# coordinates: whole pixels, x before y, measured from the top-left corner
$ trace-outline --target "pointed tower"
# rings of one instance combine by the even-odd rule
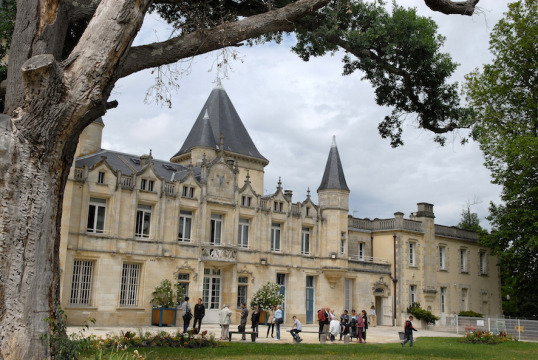
[[[333,140],[329,154],[321,183],[317,191],[319,204],[323,221],[322,240],[325,244],[326,257],[335,253],[338,256],[347,255],[347,249],[348,214],[349,206],[349,195],[350,191],[347,185],[338,151],[334,135]]]
[[[216,158],[221,150],[226,161],[231,159],[238,162],[240,183],[245,179],[249,170],[252,187],[259,194],[263,194],[263,181],[264,167],[270,162],[259,153],[226,92],[219,82],[210,94],[190,132],[180,150],[171,158],[171,162],[186,165],[191,162],[196,166],[200,165],[205,154],[207,161],[211,162]],[[221,136],[224,140],[221,146]]]

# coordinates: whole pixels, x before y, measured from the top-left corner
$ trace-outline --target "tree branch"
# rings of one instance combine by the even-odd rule
[[[425,3],[431,10],[443,13],[448,15],[452,14],[456,14],[469,16],[473,15],[477,4],[479,0],[453,1],[449,0],[424,0]]]
[[[295,27],[293,22],[303,16],[313,12],[327,4],[330,0],[299,0],[285,7],[249,17],[238,22],[226,23],[212,29],[199,31],[158,43],[135,47],[131,49],[119,76],[124,77],[141,70],[177,62],[179,60],[229,46],[233,46],[242,41],[271,32],[282,31],[292,31]]]

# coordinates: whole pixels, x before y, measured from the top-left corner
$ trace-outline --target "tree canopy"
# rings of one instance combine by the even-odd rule
[[[511,315],[538,316],[538,285],[536,281],[538,277],[538,46],[536,40],[538,36],[538,2],[534,0],[522,0],[511,4],[505,18],[494,27],[490,41],[490,49],[495,57],[493,62],[467,76],[465,86],[468,100],[476,114],[472,127],[472,135],[485,155],[485,166],[492,172],[492,183],[502,185],[501,204],[490,203],[490,214],[488,218],[492,225],[492,232],[483,239],[484,244],[491,246],[495,253],[499,254],[504,287],[511,296]]]

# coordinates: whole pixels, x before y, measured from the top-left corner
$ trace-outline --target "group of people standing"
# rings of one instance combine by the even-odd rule
[[[325,328],[328,324],[328,332],[330,336],[330,339],[333,343],[339,334],[339,340],[342,340],[342,337],[346,335],[350,335],[350,339],[357,338],[359,343],[366,343],[366,331],[368,328],[369,322],[366,310],[362,310],[359,314],[353,308],[350,315],[346,309],[339,318],[336,316],[334,310],[330,310],[327,306],[327,308],[323,308],[318,311],[319,331],[319,338],[325,333]],[[370,319],[375,320],[375,307],[370,308]]]
[[[194,307],[194,317],[193,328],[197,334],[199,332],[201,327],[202,321],[205,315],[205,307],[202,302],[202,298],[199,298],[196,305]],[[193,317],[192,311],[189,302],[190,298],[185,296],[185,299],[181,306],[182,311],[183,315],[183,332],[187,332],[190,322]]]

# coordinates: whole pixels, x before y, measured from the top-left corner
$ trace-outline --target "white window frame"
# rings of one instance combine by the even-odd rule
[[[479,271],[480,275],[487,275],[488,273],[488,268],[487,253],[484,251],[480,251],[479,254]]]
[[[138,204],[137,208],[135,230],[135,237],[142,239],[149,239],[151,236],[151,227],[152,209],[152,205],[142,204]]]
[[[239,278],[238,276],[238,282],[237,303],[237,308],[240,308],[240,305],[243,303],[247,304],[248,292],[248,277],[244,276],[240,276]]]
[[[249,248],[249,236],[250,224],[250,220],[246,218],[240,218],[238,224],[238,246],[241,248]]]
[[[410,242],[409,245],[409,266],[415,267],[416,266],[416,243],[414,242]]]
[[[91,233],[96,233],[101,234],[105,232],[106,224],[106,218],[107,200],[105,199],[90,197],[90,200],[88,208],[88,212],[87,225],[86,232]],[[98,229],[99,221],[99,214],[101,210],[103,211],[102,218],[102,229]],[[92,212],[93,214],[93,224],[90,223]]]
[[[311,253],[311,229],[307,227],[302,227],[301,242],[301,254],[304,255],[310,255]]]
[[[441,313],[446,313],[446,294],[447,288],[445,287],[441,287],[440,290],[440,307]]]
[[[409,289],[410,299],[410,305],[417,302],[416,293],[417,286],[415,285],[410,285]]]
[[[468,273],[467,258],[467,249],[465,248],[460,248],[459,251],[460,273]]]
[[[282,227],[280,223],[272,223],[271,228],[271,251],[280,252],[281,250],[281,237]]]
[[[155,184],[154,180],[148,180],[148,190],[149,192],[153,192],[154,190],[154,184]]]
[[[439,269],[442,270],[446,270],[446,246],[439,246]]]
[[[222,239],[223,219],[224,219],[223,215],[217,214],[211,214],[210,225],[210,238],[209,240],[210,244],[215,245],[221,245],[222,243]]]
[[[178,239],[179,242],[191,242],[192,237],[193,223],[193,212],[188,210],[180,210],[179,222]]]
[[[74,260],[71,287],[70,300],[69,304],[72,306],[91,306],[91,296],[94,262],[89,260]]]
[[[358,259],[362,261],[364,261],[365,255],[365,243],[363,242],[359,242],[358,247]]]
[[[140,186],[140,190],[146,191],[147,179],[141,179]]]
[[[120,307],[137,307],[138,305],[139,290],[140,286],[141,268],[141,263],[123,263],[122,270],[121,284],[120,291]]]
[[[184,298],[188,296],[189,296],[190,275],[189,273],[179,273],[177,276],[177,282],[178,286],[182,288],[183,292],[182,299],[178,299],[178,303],[181,304]]]

